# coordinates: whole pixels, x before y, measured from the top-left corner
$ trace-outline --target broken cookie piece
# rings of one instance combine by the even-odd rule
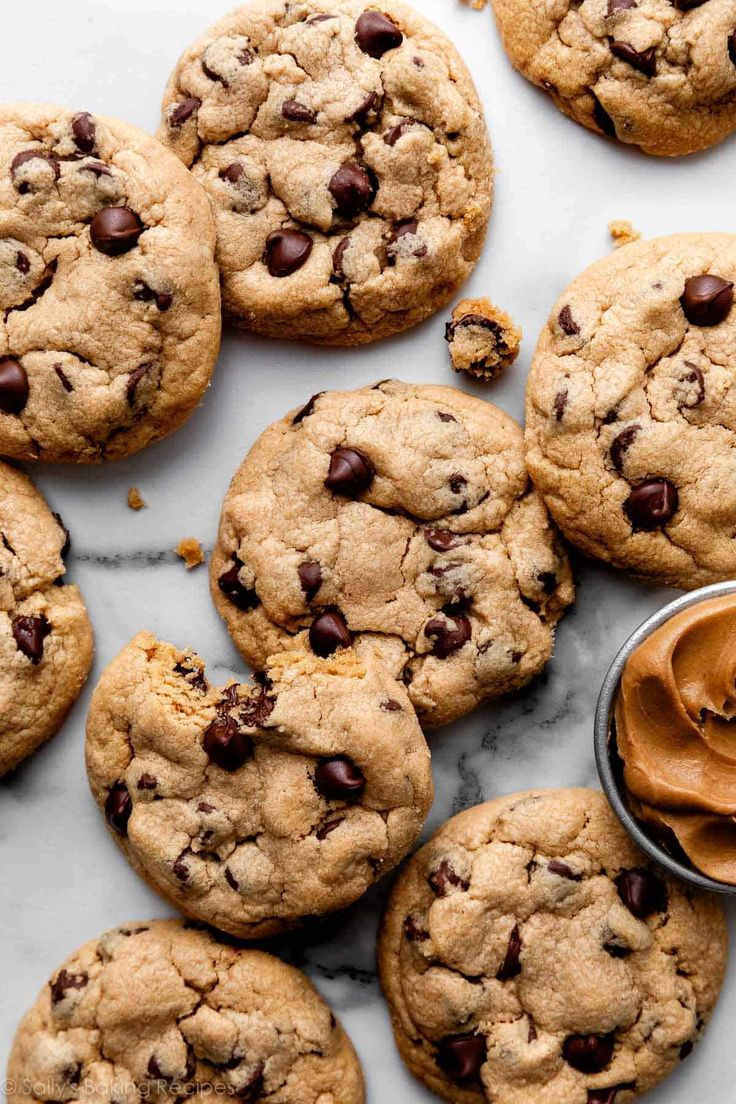
[[[616,248],[632,243],[641,239],[641,232],[635,229],[630,221],[626,220],[614,220],[608,223],[608,229],[613,243]]]
[[[497,307],[486,298],[460,300],[452,313],[452,321],[447,324],[444,337],[448,343],[453,370],[460,372],[467,372],[470,376],[487,381],[497,378],[501,372],[515,361],[519,352],[522,333],[509,315]]]
[[[176,553],[184,562],[186,569],[190,570],[202,564],[205,559],[201,544],[196,538],[190,537],[181,539],[176,548]]]

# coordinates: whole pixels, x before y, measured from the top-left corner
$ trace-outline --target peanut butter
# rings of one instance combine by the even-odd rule
[[[625,766],[624,777],[636,815],[656,828],[671,830],[693,866],[719,881],[736,884],[736,594],[702,601],[671,618],[637,647],[625,665],[615,709],[618,749]]]

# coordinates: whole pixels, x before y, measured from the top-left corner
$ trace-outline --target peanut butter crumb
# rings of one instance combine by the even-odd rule
[[[138,511],[148,506],[142,497],[138,488],[133,486],[128,489],[127,502],[128,506],[130,509]]]
[[[613,220],[608,225],[608,229],[616,249],[641,239],[642,236],[640,232],[634,229],[631,222],[627,220]]]
[[[188,571],[205,562],[205,557],[200,543],[196,538],[190,537],[186,537],[181,540],[176,548],[176,554],[182,558]]]

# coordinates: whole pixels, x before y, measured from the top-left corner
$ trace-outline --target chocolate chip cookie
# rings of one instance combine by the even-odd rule
[[[572,283],[557,303],[539,341],[527,388],[527,466],[564,535],[589,553],[646,577],[688,589],[736,575],[736,391],[732,352],[736,343],[736,311],[732,310],[736,263],[736,236],[727,234],[685,234],[627,245],[594,265]]]
[[[349,906],[409,851],[418,836],[433,798],[429,753],[405,691],[376,662],[361,662],[351,652],[329,659],[293,653],[272,658],[258,686],[209,687],[201,658],[142,633],[107,667],[94,694],[87,727],[87,765],[91,789],[115,837],[132,865],[147,881],[185,913],[244,939],[271,936],[304,920]]]
[[[470,376],[487,382],[496,378],[515,361],[519,354],[522,333],[509,314],[499,308],[486,298],[468,299],[460,300],[452,312],[452,319],[445,327],[445,338],[448,344],[453,369],[458,372],[465,372]]]
[[[13,105],[0,110],[0,453],[18,458],[84,462],[126,456],[176,429],[194,411],[207,385],[220,346],[220,299],[214,253],[214,225],[205,194],[173,155],[151,137],[124,122],[49,106]]]
[[[282,1104],[364,1104],[362,1068],[348,1038],[306,976],[267,953],[218,942],[212,934],[174,919],[131,924],[109,931],[72,954],[47,985],[18,1028],[7,1071],[9,1104],[33,1101],[67,1102],[90,1095],[101,1101],[145,1100],[166,1101],[191,1097],[234,1098],[246,1104],[264,1099]]]
[[[59,516],[51,513],[44,500],[25,475],[8,465],[0,462],[0,777],[9,771],[59,729],[85,683],[91,665],[93,649],[92,631],[84,603],[76,586],[64,584],[64,559],[69,547],[69,536]]]
[[[726,138],[736,127],[736,3],[732,0],[561,0],[542,5],[535,0],[493,0],[497,24],[512,64],[531,81],[545,90],[564,113],[593,131],[658,156],[676,156],[702,150]]]
[[[409,1069],[434,1092],[461,1104],[628,1104],[666,1077],[691,1052],[716,1003],[723,980],[727,948],[726,922],[717,900],[667,878],[636,850],[600,792],[582,789],[513,794],[470,809],[448,821],[406,867],[393,890],[380,935],[379,957],[382,983],[390,1008],[398,1047]]]
[[[482,246],[491,205],[491,156],[482,109],[470,76],[451,42],[425,18],[397,0],[372,8],[363,0],[255,0],[217,23],[182,57],[166,91],[159,139],[176,151],[207,191],[215,215],[225,312],[237,325],[278,338],[302,338],[323,344],[350,345],[373,341],[419,323],[447,302],[472,269]]]
[[[433,727],[454,720],[486,700],[520,687],[539,672],[551,655],[555,625],[574,596],[569,564],[538,494],[530,486],[523,459],[522,432],[516,423],[496,407],[451,388],[388,381],[354,391],[323,393],[269,428],[258,440],[231,483],[223,508],[218,541],[210,564],[213,598],[241,653],[259,670],[272,652],[309,647],[320,656],[354,644],[361,655],[378,653],[397,678],[403,679],[423,725]]]

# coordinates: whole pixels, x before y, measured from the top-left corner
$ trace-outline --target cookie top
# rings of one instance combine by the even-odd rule
[[[590,554],[671,585],[688,588],[734,577],[736,570],[736,400],[732,351],[736,342],[736,312],[732,308],[736,268],[736,234],[685,234],[628,245],[593,265],[570,285],[558,302],[539,340],[527,387],[527,461],[530,472],[564,534]]]
[[[670,156],[693,153],[721,141],[736,128],[736,0],[594,0],[557,0],[552,4],[541,4],[534,0],[493,0],[497,24],[511,62],[530,80],[544,89],[565,114],[592,130],[655,155]]]
[[[176,429],[193,411],[206,387],[220,346],[220,308],[212,216],[203,192],[174,156],[147,134],[123,122],[51,106],[5,105],[0,110],[0,453],[19,458],[85,462],[125,456]]]
[[[242,654],[259,670],[270,654],[285,649],[310,647],[318,654],[330,654],[354,641],[360,653],[378,653],[397,678],[403,678],[422,725],[433,727],[454,720],[485,700],[518,688],[538,673],[551,655],[555,624],[574,596],[569,564],[538,494],[530,486],[524,463],[522,432],[516,423],[499,409],[452,388],[387,381],[352,392],[325,392],[271,427],[257,441],[232,482],[223,507],[218,541],[210,564],[213,598]]]
[[[350,1042],[324,1001],[302,973],[266,953],[219,943],[210,933],[172,919],[131,924],[108,932],[71,955],[47,985],[18,1028],[8,1067],[9,1104],[38,1100],[69,1101],[77,1098],[83,1085],[103,1104],[129,1099],[170,1100],[196,1094],[236,1098],[246,1104],[263,1099],[281,1104],[362,1104],[365,1095],[360,1064]]]
[[[372,8],[363,0],[259,0],[238,9],[211,28],[181,59],[166,89],[159,138],[175,150],[206,189],[215,215],[225,311],[235,323],[263,334],[345,345],[369,342],[412,326],[440,308],[467,277],[479,255],[491,207],[491,149],[479,100],[469,74],[451,42],[425,18],[397,0]]]
[[[59,729],[88,676],[93,650],[92,631],[85,606],[77,587],[63,584],[65,569],[63,558],[69,546],[69,536],[57,514],[53,516],[43,498],[26,476],[9,465],[0,462],[0,776],[10,770]]]
[[[507,1104],[627,1104],[659,1082],[690,1053],[716,1002],[724,975],[727,946],[726,922],[717,900],[667,878],[636,850],[600,792],[571,789],[510,795],[470,809],[448,821],[403,870],[390,900],[380,936],[380,969],[399,1049],[410,1070],[433,1090],[458,1104],[500,1100]]]
[[[433,797],[429,753],[404,689],[377,663],[361,663],[351,652],[328,660],[294,654],[273,658],[259,686],[209,687],[201,659],[141,632],[106,669],[92,698],[87,729],[87,765],[91,789],[122,849],[136,870],[183,912],[242,938],[269,936],[294,926],[300,920],[342,909],[352,903],[409,851],[419,834]]]

